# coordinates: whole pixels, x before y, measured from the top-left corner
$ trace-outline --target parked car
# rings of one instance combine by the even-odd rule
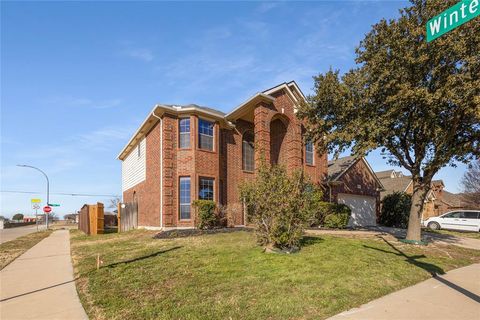
[[[428,218],[427,220],[423,221],[423,225],[428,228],[433,230],[446,229],[466,231],[480,231],[480,211],[474,210],[460,210],[448,212],[440,216]]]

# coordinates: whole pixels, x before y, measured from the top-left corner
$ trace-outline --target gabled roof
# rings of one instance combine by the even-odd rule
[[[225,115],[225,119],[232,121],[239,118],[246,113],[247,113],[251,110],[250,109],[255,107],[258,103],[262,101],[267,102],[272,102],[276,99],[275,98],[269,95],[262,93],[256,93],[256,94],[235,108],[234,110],[229,113]]]
[[[378,184],[380,188],[383,188],[383,184],[378,178],[368,162],[364,157],[346,156],[348,157],[344,157],[328,161],[328,172],[327,177],[328,181],[332,182],[337,180],[345,173],[356,163],[359,161],[363,161],[369,171]]]
[[[119,154],[117,158],[122,160],[128,155],[131,150],[159,120],[159,117],[166,113],[174,114],[178,115],[183,114],[198,114],[213,120],[218,121],[225,127],[234,127],[230,121],[237,119],[250,111],[250,109],[262,101],[269,103],[276,99],[269,93],[274,93],[280,90],[285,90],[294,102],[298,104],[298,97],[292,92],[295,91],[299,97],[305,99],[304,95],[294,80],[287,83],[285,82],[263,92],[259,92],[227,114],[213,108],[193,104],[183,105],[161,104],[157,104],[148,115],[138,130],[134,134]]]
[[[359,159],[353,156],[346,156],[348,157],[339,158],[335,160],[332,160],[328,161],[328,180],[332,181],[336,180],[354,164],[354,163]]]
[[[293,101],[296,104],[300,103],[300,102],[299,98],[304,100],[306,100],[306,98],[303,93],[299,88],[295,81],[291,81],[287,83],[285,82],[263,91],[264,94],[270,95],[281,90],[285,90],[287,94]],[[293,92],[294,91],[298,92],[299,99]]]
[[[383,171],[375,172],[375,173],[379,179],[388,178],[392,178],[390,177],[395,176],[395,170],[387,170]]]
[[[197,114],[210,119],[220,121],[222,125],[228,126],[224,113],[215,109],[207,107],[199,106],[195,104],[182,105],[156,104],[143,122],[124,147],[117,157],[118,159],[122,160],[129,154],[131,150],[150,130],[158,122],[160,117],[165,113],[181,115],[186,113],[191,114]]]
[[[385,197],[387,195],[391,194],[395,192],[405,192],[412,181],[410,176],[401,176],[403,177],[389,178],[391,177],[383,178],[381,180],[385,190],[381,193],[381,198]]]
[[[444,190],[442,193],[442,197],[443,197],[442,201],[453,207],[462,207],[466,205],[464,200],[463,199],[462,194],[455,194]]]

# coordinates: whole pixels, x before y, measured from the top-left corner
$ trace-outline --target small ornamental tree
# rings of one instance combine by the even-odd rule
[[[216,205],[214,201],[208,200],[196,200],[192,203],[197,209],[196,224],[199,229],[211,229],[218,225],[218,220],[216,214]]]
[[[20,221],[23,220],[24,216],[23,214],[19,213],[15,214],[12,218],[12,220],[16,221]]]
[[[411,206],[411,197],[409,194],[402,192],[395,192],[384,197],[382,201],[382,207],[379,219],[379,224],[389,227],[402,228],[407,228],[409,215]]]
[[[296,171],[289,175],[282,166],[269,166],[263,165],[257,170],[255,180],[244,183],[241,187],[241,200],[244,201],[249,219],[255,226],[258,243],[269,249],[279,249],[287,251],[292,251],[299,247],[301,238],[310,218],[315,212],[316,201],[321,197],[321,190],[307,181],[301,171]]]
[[[426,27],[427,21],[458,2],[458,0],[432,1],[421,0],[411,0],[412,5],[401,10],[398,20],[383,19],[373,26],[356,50],[356,67],[340,77],[338,71],[331,71],[314,77],[314,93],[299,111],[298,116],[306,122],[309,138],[317,143],[319,151],[339,153],[351,148],[353,154],[360,156],[380,147],[389,164],[403,167],[411,173],[413,186],[412,203],[408,221],[407,240],[421,241],[421,213],[434,175],[443,167],[448,165],[455,166],[456,161],[467,163],[480,155],[480,40],[480,19],[474,19],[431,42],[426,42]]]

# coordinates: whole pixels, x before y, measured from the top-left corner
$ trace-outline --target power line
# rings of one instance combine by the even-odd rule
[[[118,195],[96,194],[92,194],[74,193],[54,193],[52,192],[51,194],[59,195],[76,196],[89,196],[108,197],[121,197]],[[0,192],[5,193],[10,193],[29,194],[41,194],[42,192],[25,191],[5,190],[1,190]]]

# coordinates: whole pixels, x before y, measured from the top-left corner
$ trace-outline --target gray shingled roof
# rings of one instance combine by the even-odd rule
[[[463,200],[462,194],[455,194],[444,190],[442,193],[443,197],[443,201],[454,207],[461,207],[466,205]]]
[[[225,113],[216,109],[209,107],[204,106],[200,106],[196,104],[179,105],[177,104],[162,104],[162,105],[170,107],[190,108],[193,108],[191,107],[202,109],[206,111],[218,113],[222,115],[225,115]]]
[[[379,179],[383,185],[385,190],[380,193],[382,199],[387,195],[391,194],[395,192],[404,192],[406,188],[407,188],[411,181],[411,177],[409,176],[401,176],[403,177],[391,178],[389,178],[391,177]]]
[[[375,173],[379,179],[388,178],[390,178],[392,173],[393,172],[395,171],[391,169],[389,170],[382,171],[378,172],[375,172]]]
[[[343,172],[355,162],[358,158],[357,158],[353,156],[346,156],[348,157],[339,158],[335,160],[332,160],[328,161],[328,180],[334,180],[340,176]]]

